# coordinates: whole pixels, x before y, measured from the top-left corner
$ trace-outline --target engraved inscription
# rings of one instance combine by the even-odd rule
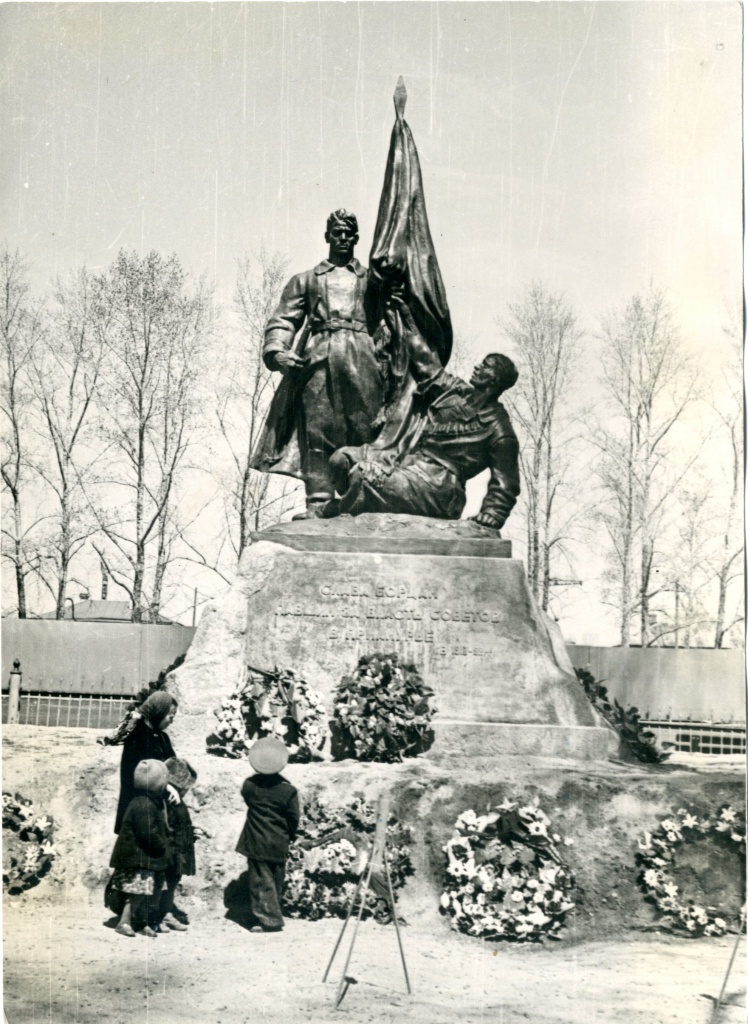
[[[484,634],[503,620],[499,610],[480,608],[457,608],[447,605],[437,584],[423,583],[382,583],[356,578],[321,581],[316,587],[317,600],[312,602],[296,601],[281,602],[275,609],[273,630],[288,639],[297,634],[301,621],[308,621],[319,631],[318,642],[333,647],[354,644],[369,646],[394,645],[429,645],[432,655],[445,658],[487,658],[491,656],[490,638]],[[455,626],[462,633],[471,625],[480,627],[480,636],[474,639],[462,636],[454,637]]]

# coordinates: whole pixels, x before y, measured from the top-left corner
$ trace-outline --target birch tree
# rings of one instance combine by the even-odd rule
[[[106,498],[94,502],[103,542],[95,547],[113,581],[129,592],[135,621],[158,620],[167,572],[182,534],[176,499],[180,472],[184,469],[198,409],[197,390],[211,329],[211,300],[202,281],[191,289],[177,256],[166,259],[154,251],[142,258],[121,252],[111,269],[99,279],[99,300],[95,312],[96,328],[106,356],[101,373],[101,434],[111,453],[110,472],[99,481]]]
[[[663,293],[652,287],[646,293],[634,295],[627,303],[602,318],[602,360],[600,384],[604,400],[604,417],[593,432],[593,439],[599,451],[598,469],[605,500],[598,516],[609,537],[620,620],[620,642],[623,647],[631,644],[633,620],[638,611],[640,643],[645,647],[650,639],[650,601],[658,591],[656,569],[662,557],[661,543],[672,521],[674,494],[697,457],[698,449],[692,444],[688,449],[671,444],[674,428],[696,396],[696,376],[685,354],[672,311]]]
[[[249,463],[263,425],[276,383],[261,357],[265,326],[277,305],[286,276],[287,260],[278,254],[270,255],[262,248],[254,261],[246,256],[239,261],[233,306],[238,332],[225,348],[214,390],[215,413],[223,448],[228,455],[229,467],[222,480],[226,495],[224,511],[227,531],[234,556],[238,560],[249,543],[251,532],[280,519],[296,489],[292,482],[252,470]]]
[[[32,459],[32,444],[30,422],[33,395],[29,376],[32,358],[43,332],[42,308],[31,300],[27,278],[27,265],[18,251],[11,252],[6,248],[0,255],[0,286],[2,290],[2,378],[0,382],[0,399],[3,423],[0,457],[0,474],[6,498],[3,511],[2,542],[3,559],[11,565],[14,577],[18,617],[27,617],[27,576],[38,568],[39,560],[31,539],[42,518],[32,509],[31,522],[27,521],[27,501]]]
[[[89,421],[102,363],[103,347],[92,318],[95,284],[84,268],[66,281],[57,281],[54,293],[54,304],[46,321],[46,329],[40,338],[30,359],[31,383],[39,423],[38,428],[50,457],[38,460],[37,469],[49,487],[57,510],[50,519],[51,533],[48,545],[51,555],[44,563],[42,573],[55,601],[56,619],[64,618],[66,593],[72,562],[94,530],[95,524],[87,509],[82,483],[89,475],[99,455],[95,448],[87,447],[85,432]],[[52,581],[46,571],[51,562]]]
[[[509,316],[499,324],[510,343],[519,374],[518,383],[505,397],[519,434],[522,483],[521,507],[524,511],[527,551],[527,572],[531,589],[545,611],[548,607],[553,570],[562,554],[569,556],[568,541],[574,524],[585,511],[579,493],[572,494],[571,481],[574,443],[579,431],[573,408],[574,384],[582,352],[583,333],[576,315],[561,295],[553,292],[542,283],[533,282],[519,302],[509,305]]]

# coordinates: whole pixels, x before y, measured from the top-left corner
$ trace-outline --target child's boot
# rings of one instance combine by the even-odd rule
[[[130,937],[134,936],[135,932],[132,926],[132,904],[129,898],[126,903],[115,931],[119,934]]]

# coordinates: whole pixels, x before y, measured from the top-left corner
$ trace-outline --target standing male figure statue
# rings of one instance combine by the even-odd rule
[[[358,237],[357,218],[342,208],[329,216],[325,238],[329,245],[328,257],[311,270],[293,277],[284,288],[278,307],[266,326],[263,354],[266,367],[285,376],[276,393],[251,464],[262,471],[300,477],[306,488],[307,511],[296,518],[316,518],[334,494],[329,458],[337,448],[367,444],[377,436],[384,397],[384,375],[377,357],[373,335],[377,326],[378,296],[366,268],[353,256]]]

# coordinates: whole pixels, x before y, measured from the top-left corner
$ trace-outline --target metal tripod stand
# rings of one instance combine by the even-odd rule
[[[343,925],[322,980],[326,981],[340,946],[357,901],[360,899],[357,917],[336,997],[335,1008],[340,1006],[350,984],[356,981],[348,975],[349,967],[368,892],[374,871],[382,872],[386,879],[386,897],[394,925],[408,994],[412,992],[410,984],[399,927],[389,867],[386,855],[386,831],[389,814],[389,798],[381,794],[377,804],[377,820],[373,845],[368,861],[361,873],[357,887],[351,899]]]

